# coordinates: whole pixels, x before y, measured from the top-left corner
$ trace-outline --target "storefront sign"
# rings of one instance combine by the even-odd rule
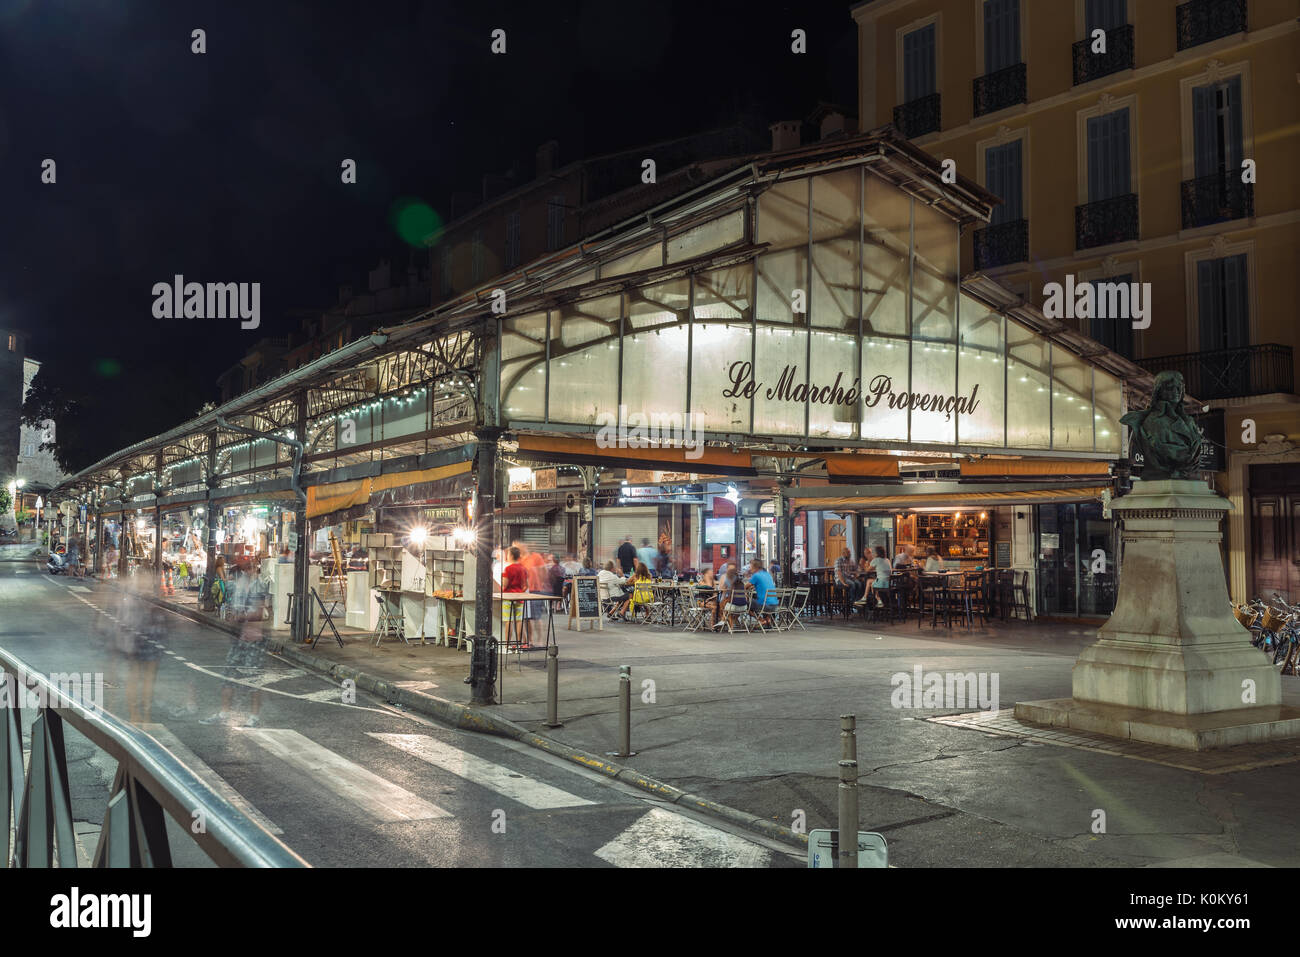
[[[767,387],[753,378],[753,363],[741,360],[732,363],[728,370],[731,388],[722,390],[722,396],[729,398],[740,397],[750,399],[761,393],[765,399],[844,406],[855,409],[860,400],[865,408],[870,409],[885,401],[890,409],[907,409],[943,413],[946,421],[951,419],[953,413],[972,414],[978,406],[978,384],[973,385],[968,396],[917,392],[894,392],[891,376],[877,375],[871,379],[865,392],[860,388],[860,379],[855,377],[846,389],[844,372],[838,373],[833,383],[820,385],[813,383],[795,382],[799,375],[798,365],[787,364],[783,369],[776,385]]]
[[[428,508],[424,510],[425,517],[434,522],[455,523],[461,521],[461,509],[453,506],[451,507],[444,507]]]
[[[1209,412],[1193,417],[1201,430],[1203,437],[1200,461],[1198,466],[1200,470],[1217,472],[1226,470],[1225,453],[1226,432],[1225,427],[1225,413],[1223,409],[1214,409]]]

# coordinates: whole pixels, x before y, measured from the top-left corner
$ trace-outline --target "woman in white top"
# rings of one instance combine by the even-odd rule
[[[928,556],[923,570],[927,573],[932,573],[941,571],[943,566],[936,549],[932,547],[927,550]]]

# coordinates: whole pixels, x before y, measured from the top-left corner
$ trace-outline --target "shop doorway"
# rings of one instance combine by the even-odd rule
[[[1275,592],[1288,602],[1300,599],[1300,480],[1295,476],[1295,465],[1259,465],[1250,467],[1251,545],[1255,594],[1270,599]]]
[[[832,566],[841,557],[842,551],[847,545],[846,522],[844,518],[828,514],[823,525],[824,530],[823,543],[823,562],[826,567]]]
[[[1108,616],[1114,609],[1117,576],[1114,523],[1103,517],[1100,503],[1037,505],[1038,614],[1074,618]]]

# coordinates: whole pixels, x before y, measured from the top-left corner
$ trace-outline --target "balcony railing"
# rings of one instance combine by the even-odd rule
[[[974,233],[974,267],[976,271],[1009,264],[1028,261],[1028,222],[1025,218],[991,226]]]
[[[1253,184],[1241,182],[1241,171],[1230,169],[1208,176],[1181,182],[1182,228],[1188,229],[1237,219],[1254,217]]]
[[[1190,0],[1176,7],[1177,48],[1179,51],[1247,30],[1247,0]]]
[[[1027,102],[1026,64],[1021,63],[974,79],[973,88],[974,116],[981,116],[1015,104]]]
[[[1187,393],[1198,399],[1217,399],[1294,392],[1294,368],[1292,347],[1278,344],[1261,344],[1230,349],[1150,358],[1137,360],[1137,364],[1153,373],[1172,369],[1183,374]]]
[[[939,93],[935,93],[894,107],[894,124],[905,137],[911,138],[941,129],[941,102]]]
[[[1076,248],[1079,250],[1139,239],[1138,210],[1138,196],[1131,193],[1075,207],[1076,231]]]
[[[1093,40],[1090,36],[1073,44],[1073,84],[1078,85],[1116,72],[1134,67],[1133,25],[1128,24],[1107,30],[1105,35],[1106,49],[1104,53],[1092,53]]]

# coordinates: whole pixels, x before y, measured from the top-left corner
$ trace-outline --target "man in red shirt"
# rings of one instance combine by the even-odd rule
[[[516,592],[526,592],[528,585],[528,571],[521,562],[522,553],[518,546],[514,546],[509,549],[508,555],[511,562],[502,571],[501,589],[503,593]],[[522,613],[521,602],[513,602],[510,608],[506,630],[506,637],[514,630],[516,617]],[[523,641],[525,645],[531,645],[531,633],[529,623],[525,618],[523,622]]]

